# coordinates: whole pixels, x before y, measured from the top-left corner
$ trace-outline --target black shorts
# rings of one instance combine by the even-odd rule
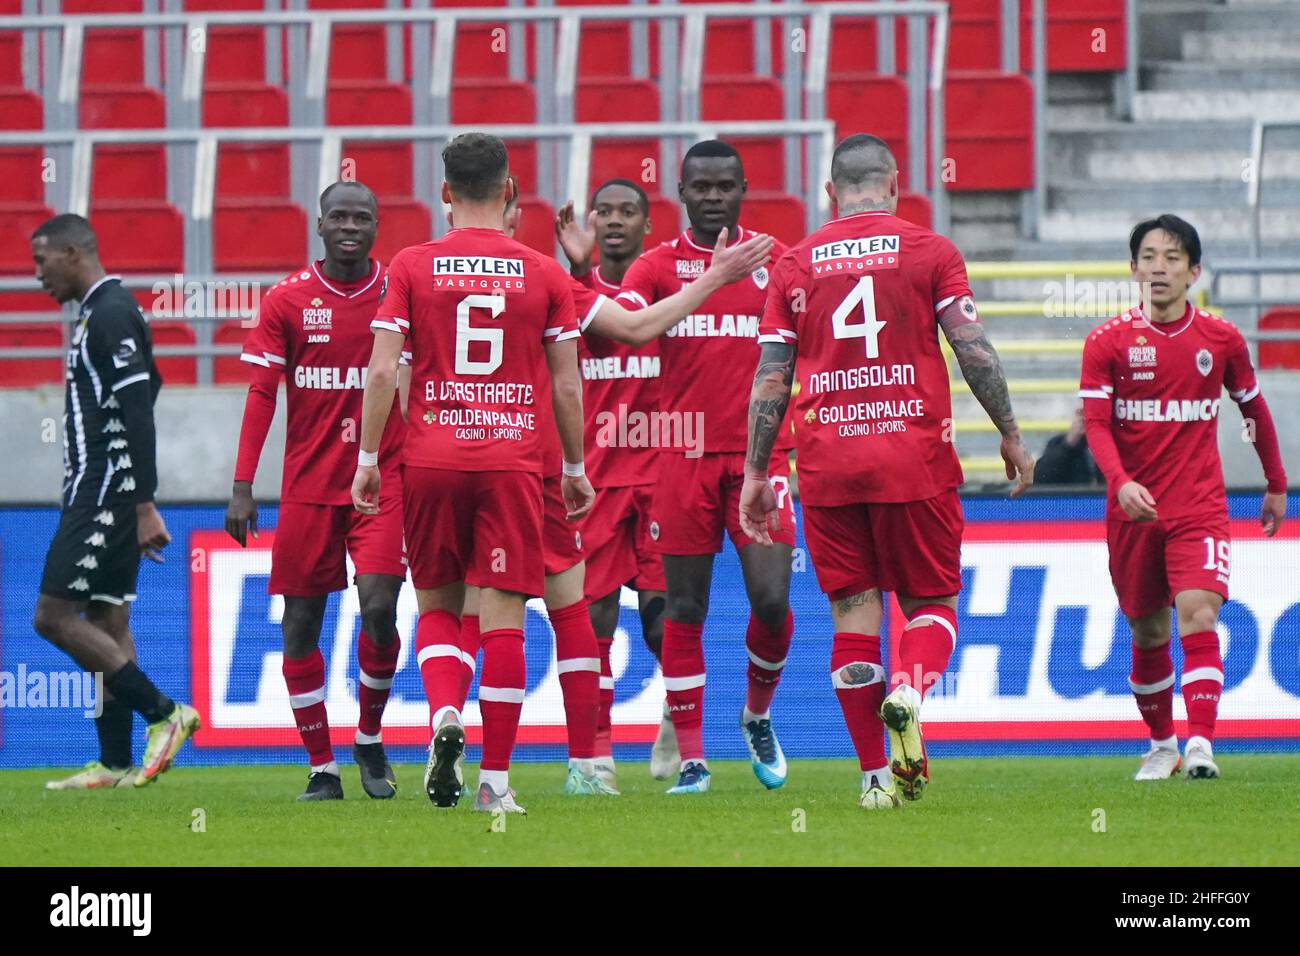
[[[137,538],[136,504],[97,507],[77,506],[63,510],[57,530],[48,550],[40,592],[55,597],[78,601],[99,601],[120,605],[135,600],[137,579],[141,555]]]

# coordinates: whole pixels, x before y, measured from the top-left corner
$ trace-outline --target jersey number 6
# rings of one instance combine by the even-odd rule
[[[469,322],[471,308],[489,309],[493,318],[499,316],[505,309],[505,297],[501,295],[472,294],[461,300],[457,305],[456,328],[455,368],[456,374],[489,375],[501,366],[503,359],[504,328],[499,327],[472,327]],[[474,360],[469,357],[470,344],[474,342],[485,342],[488,346],[488,358],[481,360]]]

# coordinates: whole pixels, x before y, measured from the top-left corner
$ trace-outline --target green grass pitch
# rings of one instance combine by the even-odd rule
[[[0,865],[613,865],[932,865],[1261,865],[1300,864],[1300,755],[1222,755],[1223,780],[1139,784],[1131,780],[1135,758],[939,759],[932,765],[933,783],[922,800],[888,813],[857,808],[858,772],[851,761],[792,760],[787,786],[765,792],[743,762],[715,762],[712,793],[668,798],[641,762],[620,764],[621,799],[566,798],[561,764],[517,764],[510,777],[529,816],[505,818],[505,832],[492,832],[492,817],[470,812],[471,789],[455,811],[435,810],[421,791],[422,766],[398,765],[399,796],[391,801],[370,801],[363,795],[354,766],[344,766],[345,802],[303,805],[293,800],[306,782],[304,768],[285,766],[176,768],[147,789],[52,793],[41,789],[48,771],[0,771]],[[476,781],[476,769],[467,767],[466,782]]]

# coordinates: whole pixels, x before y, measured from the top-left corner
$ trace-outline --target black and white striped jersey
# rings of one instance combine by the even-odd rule
[[[144,313],[118,276],[107,276],[88,289],[74,324],[65,368],[64,461],[63,507],[112,505],[153,499],[156,481],[152,407],[163,381],[153,360],[151,335]],[[129,394],[130,412],[122,407]]]

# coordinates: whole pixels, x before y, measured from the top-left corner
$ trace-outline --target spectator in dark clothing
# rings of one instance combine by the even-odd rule
[[[1092,485],[1103,483],[1104,479],[1088,449],[1084,428],[1082,405],[1076,408],[1070,429],[1065,433],[1051,437],[1036,464],[1034,476],[1036,484],[1075,485]]]

